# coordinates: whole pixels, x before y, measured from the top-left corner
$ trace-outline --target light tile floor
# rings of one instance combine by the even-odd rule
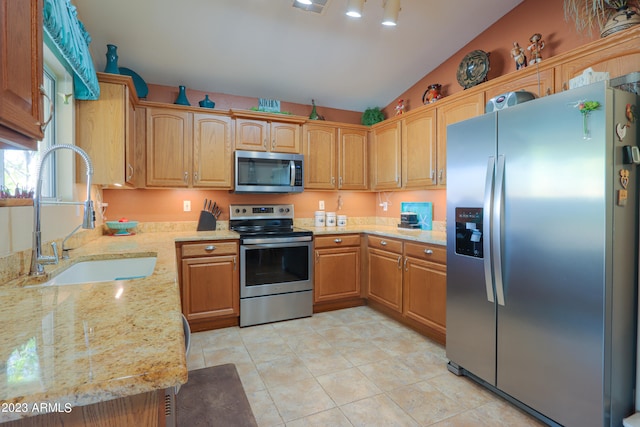
[[[444,347],[366,306],[316,314],[309,318],[243,328],[234,327],[193,334],[188,366],[190,370],[227,363],[235,363],[259,427],[358,426],[435,426],[439,427],[460,426],[539,426],[543,425],[507,402],[464,377],[458,377],[447,371]]]

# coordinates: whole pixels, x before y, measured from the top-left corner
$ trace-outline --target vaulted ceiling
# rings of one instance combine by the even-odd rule
[[[454,1],[402,0],[397,27],[382,27],[383,0],[369,0],[365,2],[362,19],[345,16],[348,0],[328,0],[320,14],[293,7],[295,0],[71,0],[78,8],[78,16],[93,39],[90,48],[97,71],[102,71],[106,63],[106,44],[118,45],[119,66],[133,69],[148,83],[172,86],[184,85],[192,89],[252,97],[275,99],[309,105],[313,97],[320,106],[359,111],[374,106],[384,107],[521,2],[523,0],[458,0]]]

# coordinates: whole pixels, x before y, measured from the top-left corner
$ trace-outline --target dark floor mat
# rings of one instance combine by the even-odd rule
[[[176,414],[178,427],[216,426],[233,427],[258,427],[238,374],[234,364],[226,364],[197,370],[189,371],[188,382],[181,387],[176,397]]]

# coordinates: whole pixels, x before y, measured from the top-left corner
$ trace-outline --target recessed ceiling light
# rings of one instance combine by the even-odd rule
[[[299,3],[306,5],[311,5],[312,3],[312,1],[310,0],[295,0]]]

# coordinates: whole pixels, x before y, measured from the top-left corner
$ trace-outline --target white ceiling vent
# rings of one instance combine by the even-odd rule
[[[313,0],[311,4],[304,4],[296,0],[293,0],[293,7],[301,9],[305,11],[313,12],[315,13],[322,14],[330,1],[331,0]]]

